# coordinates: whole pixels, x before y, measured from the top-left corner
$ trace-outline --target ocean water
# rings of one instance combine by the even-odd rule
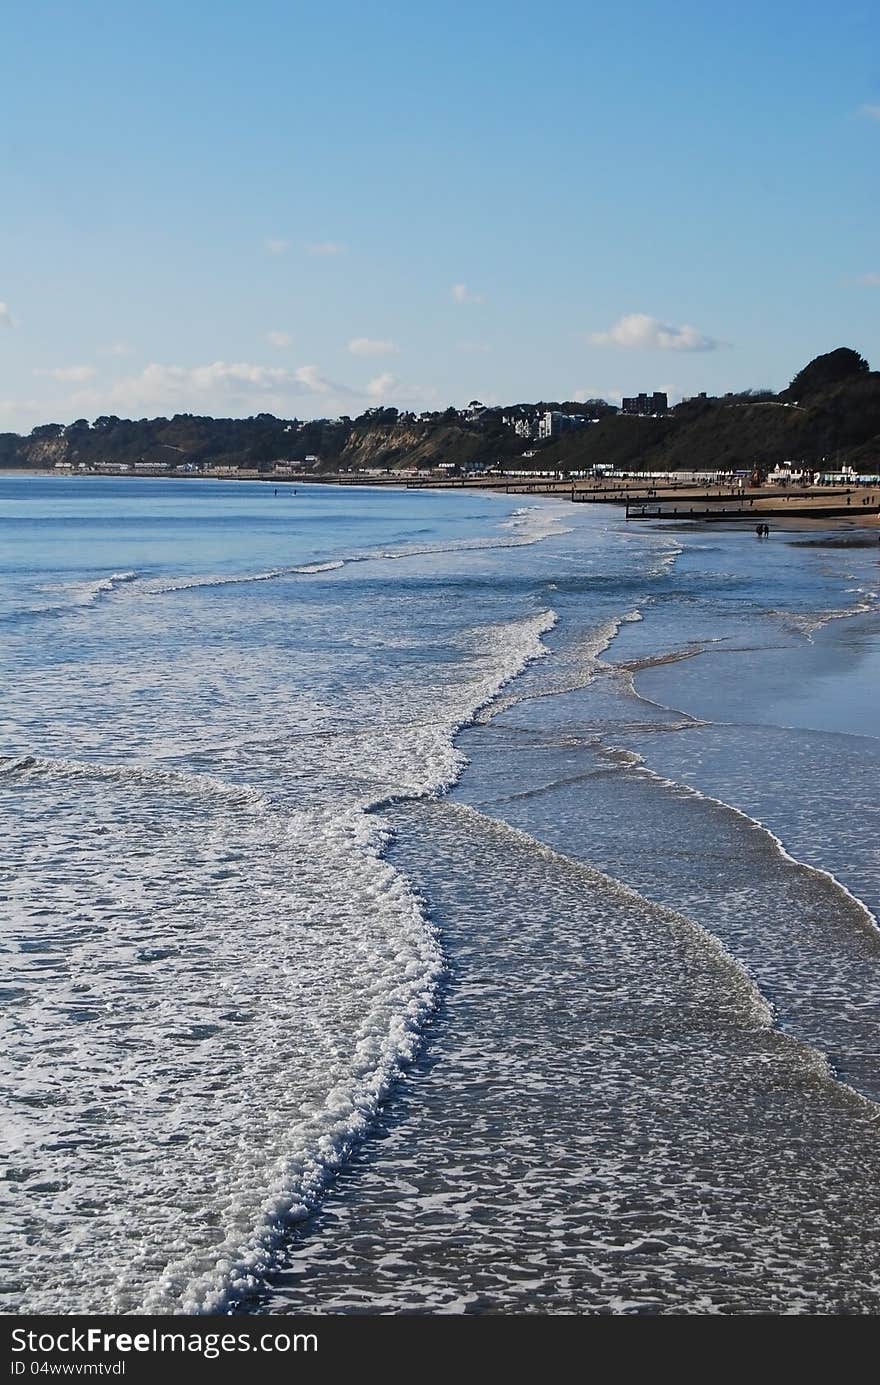
[[[626,525],[617,510],[485,495],[214,483],[0,477],[2,700],[4,1134],[3,1311],[653,1312],[876,1312],[879,1306],[880,896],[877,687],[880,665],[880,554],[873,532],[780,534]]]

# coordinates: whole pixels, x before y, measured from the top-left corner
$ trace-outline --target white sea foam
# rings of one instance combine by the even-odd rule
[[[599,882],[623,901],[629,901],[649,909],[700,941],[728,973],[734,989],[743,1002],[751,1022],[759,1027],[771,1028],[775,1022],[773,1006],[761,991],[749,969],[725,947],[719,938],[691,917],[652,902],[632,887],[596,868],[558,851],[521,829],[487,816],[471,805],[453,802],[452,809],[463,817],[491,822],[493,831],[509,835],[514,840],[528,845],[535,854],[549,861],[559,861],[582,872],[586,880]],[[828,1072],[824,1056],[817,1053],[814,1058]]]
[[[168,582],[161,581],[145,583],[143,590],[152,595],[162,595],[193,590],[231,585],[241,585],[271,581],[287,575],[296,570],[279,568],[255,573],[228,575],[200,575],[189,578],[179,579]]]
[[[381,816],[365,811],[394,800],[442,795],[462,770],[454,732],[519,693],[509,682],[548,652],[543,640],[557,618],[547,609],[513,620],[498,616],[521,608],[521,587],[482,599],[478,583],[456,620],[444,620],[443,600],[417,602],[407,582],[391,589],[384,561],[513,548],[564,532],[549,506],[525,507],[500,538],[429,544],[379,544],[376,549],[257,572],[125,581],[116,601],[93,601],[88,662],[48,659],[23,668],[9,697],[10,756],[0,774],[17,826],[1,876],[11,909],[10,1023],[3,1061],[18,1060],[8,1132],[17,1241],[8,1257],[19,1273],[8,1301],[24,1311],[223,1312],[261,1283],[293,1221],[308,1214],[416,1050],[442,978],[443,957],[424,902],[387,860]],[[572,657],[555,650],[534,679],[564,691],[614,671],[603,657],[623,622],[639,620],[643,597],[630,594],[633,609],[611,618],[606,600]],[[709,929],[694,930],[684,911],[663,916],[722,967],[761,1034],[773,1012]],[[370,596],[341,595],[332,574],[353,562],[368,562]],[[662,575],[676,555],[641,535],[627,537],[627,577],[641,545],[651,551],[651,571]],[[602,878],[622,914],[652,911],[641,896]],[[240,585],[223,603],[197,600],[200,586]],[[191,590],[170,622],[163,594]],[[570,562],[581,576],[590,561],[575,553]],[[328,575],[326,608],[320,605],[320,574]]]
[[[787,626],[803,636],[807,641],[812,642],[814,634],[833,621],[850,618],[880,609],[880,593],[863,587],[847,588],[847,594],[855,595],[859,598],[848,606],[843,608],[823,611],[805,612],[797,612],[782,610],[776,610],[769,612],[778,618]]]
[[[67,590],[73,595],[77,604],[84,605],[89,605],[104,596],[113,592],[121,586],[137,580],[140,574],[133,570],[118,572],[113,572],[109,576],[70,585]]]
[[[484,725],[502,713],[524,701],[555,696],[588,687],[607,666],[600,657],[610,646],[624,624],[641,621],[643,617],[637,608],[620,615],[610,618],[600,624],[583,639],[569,646],[562,652],[557,654],[555,676],[551,679],[543,679],[540,685],[509,692],[486,703],[477,713],[476,721]]]
[[[421,901],[383,857],[385,829],[363,810],[386,799],[441,793],[462,769],[453,733],[544,649],[541,638],[556,616],[545,611],[473,630],[467,659],[457,661],[433,696],[417,682],[373,729],[359,712],[359,734],[300,738],[301,771],[322,776],[314,806],[295,808],[276,790],[280,767],[258,784],[144,762],[117,764],[47,755],[9,757],[0,768],[0,783],[28,810],[4,879],[10,902],[16,1024],[7,1033],[6,1061],[16,1066],[20,1107],[7,1128],[19,1223],[29,1229],[28,1273],[12,1303],[21,1311],[219,1312],[259,1284],[290,1224],[314,1208],[329,1177],[369,1126],[399,1072],[416,1050],[443,968],[440,948]],[[80,1114],[67,1116],[70,1099],[57,1085],[61,1070]],[[76,1257],[58,1257],[58,1244],[76,1241]],[[75,1219],[97,1197],[101,1215]]]
[[[0,618],[5,623],[17,623],[27,618],[60,617],[73,612],[87,610],[125,586],[138,580],[141,574],[131,569],[75,582],[57,582],[38,588],[53,599],[38,605],[15,607]]]
[[[880,930],[880,922],[868,906],[831,872],[798,859],[788,851],[782,839],[766,824],[735,805],[714,796],[687,783],[669,779],[651,769],[640,754],[627,749],[626,754],[635,757],[633,763],[638,763],[640,772],[666,785],[713,804],[735,815],[763,833],[782,857],[799,868],[827,880],[853,903],[860,919],[873,930]],[[627,677],[630,694],[639,701],[663,711],[678,719],[679,724],[687,723],[695,727],[711,725],[733,725],[729,723],[710,723],[668,705],[647,697],[636,688],[635,676],[639,670],[639,664],[628,667],[624,665],[617,666]],[[654,660],[639,661],[641,666],[654,662],[686,658],[701,652],[700,647],[690,648],[665,655],[655,656]],[[613,747],[618,754],[623,748]]]
[[[880,932],[880,923],[869,907],[829,870],[814,866],[794,856],[786,847],[783,840],[765,823],[733,804],[715,796],[684,781],[672,779],[650,768],[645,759],[640,753],[614,746],[614,753],[626,755],[628,765],[639,773],[661,785],[687,795],[695,800],[709,803],[738,818],[761,833],[781,859],[786,861],[800,870],[826,881],[852,904],[856,918],[873,932]],[[678,712],[683,719],[686,714]]]
[[[358,551],[310,563],[279,567],[253,573],[203,574],[167,581],[149,581],[142,584],[142,590],[152,595],[162,595],[222,586],[274,581],[279,579],[327,573],[341,569],[353,563],[393,561],[531,546],[544,540],[571,532],[562,522],[560,513],[551,508],[534,507],[524,511],[511,521],[501,521],[499,528],[513,528],[516,532],[510,537],[491,536],[425,543],[408,542],[396,547],[383,547]]]

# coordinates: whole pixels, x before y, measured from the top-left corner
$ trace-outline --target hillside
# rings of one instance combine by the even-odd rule
[[[599,464],[637,470],[770,468],[781,460],[854,465],[863,471],[880,468],[880,378],[856,352],[842,347],[809,363],[778,396],[766,391],[684,401],[661,418],[621,415],[603,401],[525,404],[485,409],[481,406],[417,416],[388,408],[372,408],[359,417],[307,421],[278,419],[266,413],[245,419],[221,419],[189,415],[133,421],[110,416],[37,427],[28,435],[0,434],[0,468],[52,468],[60,463],[76,467],[149,465],[196,472],[207,466],[269,469],[283,461],[313,473],[418,467],[427,471],[443,465],[579,470]],[[533,421],[551,409],[591,419],[587,425],[542,442],[522,438],[506,421],[512,417]]]

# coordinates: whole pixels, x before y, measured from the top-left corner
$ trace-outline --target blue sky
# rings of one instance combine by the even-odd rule
[[[246,416],[263,410],[302,417],[358,412],[377,402],[419,409],[461,403],[604,396],[665,387],[672,395],[784,384],[809,357],[842,344],[856,347],[880,369],[880,247],[877,224],[880,156],[880,12],[875,4],[777,0],[735,3],[457,3],[211,3],[12,2],[5,10],[0,91],[0,431],[109,412],[137,417],[186,411]]]

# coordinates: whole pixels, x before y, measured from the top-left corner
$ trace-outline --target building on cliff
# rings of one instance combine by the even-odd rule
[[[668,401],[666,393],[656,391],[649,395],[643,392],[634,397],[623,397],[622,402],[622,412],[629,415],[644,416],[654,416],[665,415],[668,411]]]

